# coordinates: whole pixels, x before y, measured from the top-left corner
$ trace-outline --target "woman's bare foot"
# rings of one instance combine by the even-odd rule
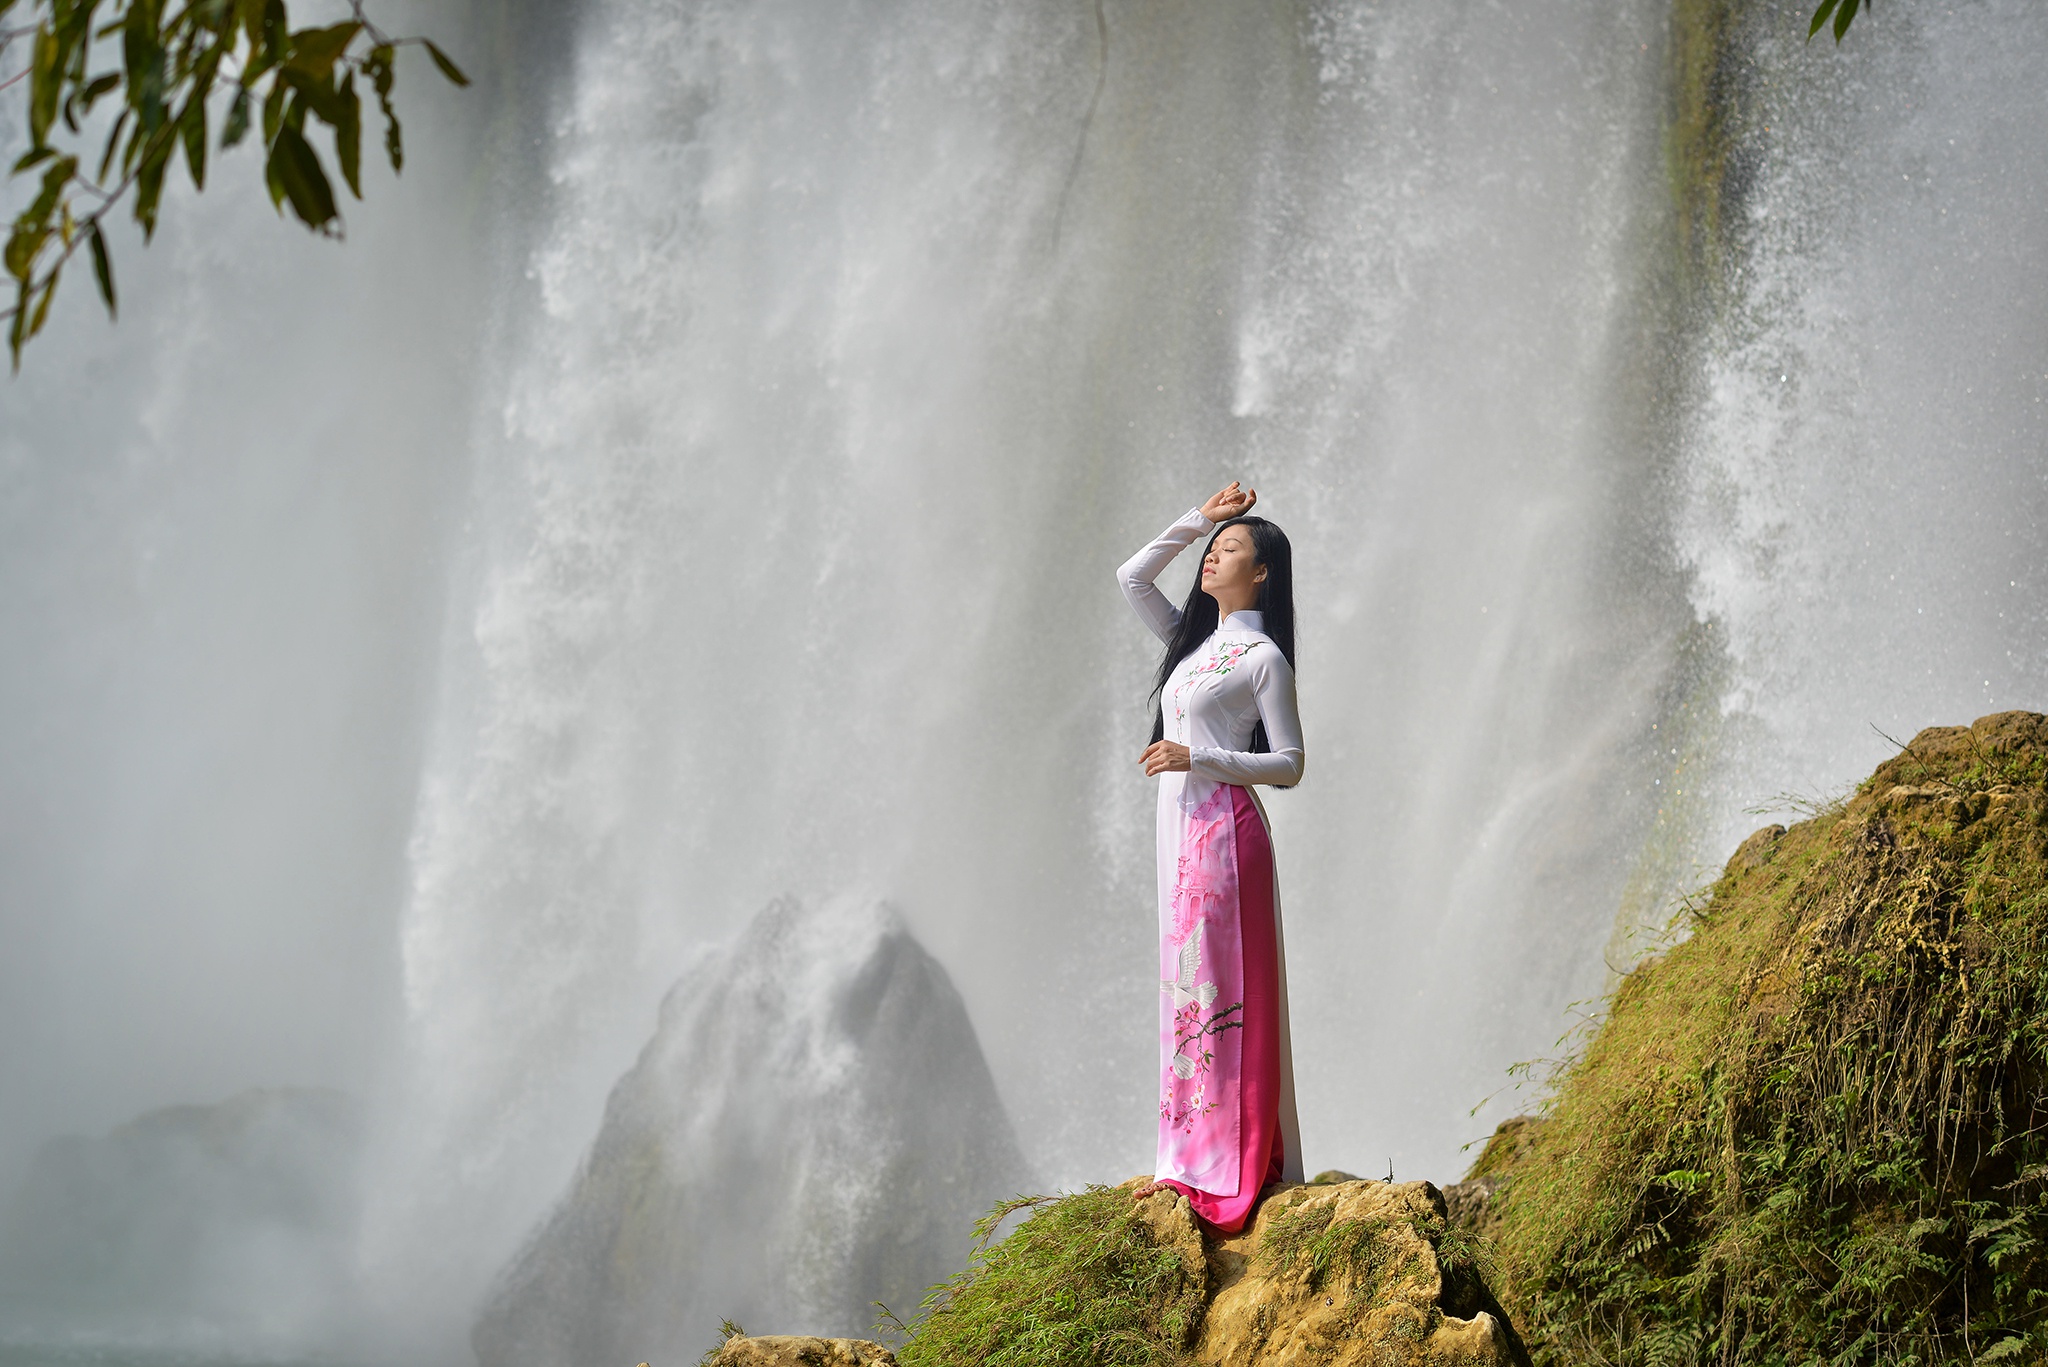
[[[1134,1199],[1141,1200],[1159,1192],[1175,1190],[1171,1186],[1158,1180],[1154,1180],[1134,1190]]]

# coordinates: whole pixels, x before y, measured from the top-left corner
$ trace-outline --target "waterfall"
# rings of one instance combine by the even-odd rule
[[[1031,1166],[1065,1186],[1144,1171],[1153,1133],[1151,790],[1138,770],[1155,647],[1111,581],[1128,552],[1229,478],[1246,478],[1296,545],[1307,782],[1272,799],[1308,1165],[1453,1179],[1465,1144],[1534,1099],[1505,1070],[1541,1059],[1780,794],[1826,796],[1920,726],[2048,702],[2043,626],[2046,152],[2038,144],[2048,23],[2022,0],[1864,16],[1839,50],[1758,6],[1717,37],[1714,92],[1734,110],[1705,275],[1682,270],[1674,195],[1700,191],[1671,149],[1672,44],[1694,4],[1454,1],[1425,5],[585,0],[543,16],[480,6],[470,35],[505,85],[413,116],[416,168],[373,191],[340,250],[278,229],[232,174],[123,259],[125,317],[110,331],[71,293],[23,379],[0,389],[0,753],[7,754],[0,927],[0,1025],[53,1046],[0,1067],[0,1177],[44,1136],[262,1082],[340,1085],[376,1103],[363,1257],[378,1316],[423,1353],[454,1355],[485,1283],[561,1191],[682,965],[779,896],[890,902],[958,983]],[[302,406],[338,368],[350,398]]]
[[[1633,341],[1629,274],[1654,211],[1658,16],[1587,8],[1275,9],[1047,6],[764,3],[588,7],[567,98],[544,152],[551,186],[527,299],[491,336],[500,376],[477,421],[476,473],[416,831],[403,944],[420,1079],[419,1170],[465,1175],[436,1189],[435,1240],[505,1245],[558,1187],[679,954],[779,894],[889,896],[959,980],[1034,1165],[1066,1184],[1144,1171],[1153,1127],[1149,788],[1137,770],[1154,644],[1120,600],[1110,572],[1131,548],[1232,476],[1246,476],[1299,547],[1309,782],[1274,799],[1310,1163],[1456,1175],[1473,1107],[1556,1034],[1565,1002],[1591,994],[1640,815],[1618,792],[1650,786],[1641,744],[1670,684],[1686,610],[1679,574],[1642,531],[1658,479],[1613,414]]]
[[[1831,798],[1925,725],[1958,723],[1998,710],[2048,708],[2048,411],[2048,307],[2033,277],[2048,241],[2048,152],[2022,132],[2048,113],[2048,93],[2025,75],[2048,55],[2048,29],[2027,6],[2003,2],[1936,14],[1889,11],[1858,26],[1841,52],[1802,49],[1756,23],[1739,38],[1753,63],[1745,75],[1744,166],[1730,192],[1730,267],[1725,302],[1706,328],[1681,435],[1680,490],[1671,531],[1696,616],[1720,631],[1726,671],[1712,689],[1713,731],[1691,775],[1706,800],[1690,815],[1703,854],[1726,849],[1761,817],[1744,811],[1778,797]]]

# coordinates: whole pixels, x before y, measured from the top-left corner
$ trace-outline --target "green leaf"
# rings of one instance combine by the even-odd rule
[[[121,169],[124,176],[133,170],[148,143],[148,138],[139,123],[130,133],[121,158]]]
[[[251,100],[249,90],[245,87],[239,87],[236,92],[221,136],[221,147],[228,148],[237,145],[246,135],[249,129]]]
[[[282,214],[282,205],[285,198],[285,187],[279,175],[275,156],[266,156],[264,171],[267,190],[274,208]]]
[[[61,277],[61,267],[53,268],[43,289],[32,318],[26,330],[24,340],[34,337],[41,331],[47,319],[57,286]]]
[[[1835,9],[1840,0],[1822,0],[1812,17],[1807,37],[1809,40],[1818,33]]]
[[[160,138],[150,143],[137,176],[137,197],[133,216],[144,228],[145,244],[153,238],[164,180],[171,156],[176,148],[175,138]]]
[[[107,179],[123,134],[131,117],[131,111],[124,108],[110,131],[96,179],[104,183]]]
[[[30,128],[32,145],[39,147],[43,145],[50,126],[55,120],[62,86],[61,63],[63,54],[55,31],[46,25],[37,28],[31,56]]]
[[[17,301],[12,312],[9,334],[9,346],[13,370],[18,375],[20,368],[21,352],[29,305],[29,290],[24,282],[17,290]]]
[[[215,42],[208,45],[192,65],[188,76],[182,78],[187,84],[193,96],[204,101],[210,99],[219,65],[230,49],[227,43]]]
[[[43,161],[56,155],[54,148],[46,146],[30,151],[17,160],[12,170],[12,174],[18,175]]]
[[[87,237],[96,281],[111,318],[117,316],[117,301],[110,256],[96,218],[87,223]]]
[[[269,65],[282,63],[289,49],[288,18],[283,0],[264,0],[261,20],[262,46]]]
[[[386,121],[385,147],[390,164],[395,174],[402,171],[403,159],[402,130],[390,97],[393,85],[393,48],[387,44],[373,48],[364,66],[371,76],[381,111]]]
[[[7,272],[25,287],[32,273],[35,260],[44,245],[50,239],[51,232],[47,225],[38,226],[18,221],[4,249],[4,262]]]
[[[57,6],[55,10],[56,26],[61,46],[66,54],[62,64],[72,86],[85,81],[85,69],[91,44],[86,40],[91,26],[92,10],[98,0],[82,5],[77,3]]]
[[[188,100],[179,122],[188,168],[196,190],[204,190],[207,153],[207,113],[205,99],[206,91],[196,89]]]
[[[388,97],[393,87],[394,75],[393,71],[394,49],[389,43],[373,47],[364,62],[364,69],[371,75],[375,89],[380,96]]]
[[[76,171],[77,161],[75,157],[63,157],[54,162],[46,171],[37,197],[16,221],[18,227],[25,224],[46,226],[66,187]]]
[[[459,87],[467,87],[471,81],[442,50],[437,44],[427,39],[421,39],[436,65],[447,79]]]
[[[281,124],[285,100],[289,93],[289,87],[283,80],[273,80],[262,110],[263,135],[266,146],[273,143]]]
[[[145,0],[131,0],[123,32],[123,50],[130,107],[136,111],[140,127],[146,132],[154,132],[164,120],[165,55],[156,21],[156,6]]]
[[[289,85],[301,98],[309,109],[332,128],[343,118],[341,94],[332,82],[332,72],[319,76],[310,76],[293,67],[286,67],[280,73],[280,79]]]
[[[288,126],[281,127],[272,148],[270,161],[295,213],[311,228],[323,231],[337,220],[338,214],[331,185],[312,147],[298,130]]]
[[[117,72],[105,73],[91,81],[76,97],[81,113],[89,113],[94,104],[105,95],[120,86],[123,77]]]
[[[341,117],[333,122],[337,159],[343,176],[355,198],[361,200],[360,176],[361,102],[354,89],[352,72],[344,80],[340,89]]]
[[[335,63],[364,26],[360,22],[348,21],[325,28],[307,28],[292,34],[286,67],[316,78],[329,77]]]
[[[1861,0],[1840,0],[1835,16],[1833,27],[1833,35],[1838,44],[1842,41],[1861,5]]]

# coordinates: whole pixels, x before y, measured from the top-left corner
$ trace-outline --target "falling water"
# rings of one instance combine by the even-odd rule
[[[1672,533],[1696,615],[1722,629],[1727,668],[1714,704],[1725,735],[1699,773],[1710,800],[1699,813],[1703,850],[1726,850],[1748,824],[1740,810],[1782,795],[1812,800],[1836,795],[1920,728],[2013,708],[2048,711],[2048,298],[2037,283],[2048,242],[2048,148],[2027,133],[2048,113],[2048,91],[2026,74],[2048,56],[2048,26],[2025,4],[1993,3],[1940,12],[1889,13],[1856,29],[1840,55],[1750,35],[1749,183],[1738,187],[1730,302],[1709,330],[1682,439],[1681,490]]]
[[[2020,1],[1864,20],[1838,53],[1760,14],[1735,36],[1745,110],[1723,281],[1710,304],[1679,297],[1665,144],[1668,14],[1662,4],[1221,5],[589,0],[524,47],[503,37],[533,22],[485,12],[474,41],[512,62],[484,177],[369,205],[341,253],[210,202],[192,235],[153,247],[118,331],[75,318],[5,404],[0,600],[9,805],[7,934],[39,945],[11,1007],[54,1045],[8,1068],[6,1153],[158,1103],[270,1080],[336,1083],[373,1093],[380,1122],[362,1238],[368,1295],[405,1346],[453,1357],[483,1284],[558,1194],[683,962],[777,896],[890,900],[959,983],[1028,1157],[1049,1182],[1118,1179],[1148,1165],[1152,1117],[1150,791],[1137,770],[1153,644],[1118,599],[1110,571],[1135,545],[1230,477],[1247,477],[1296,544],[1308,782],[1274,800],[1308,1165],[1452,1178],[1463,1144],[1521,1105],[1505,1069],[1538,1058],[1775,794],[1838,788],[1916,726],[2048,702],[2042,611],[2044,308],[2043,20]],[[252,368],[265,395],[305,393],[322,363],[356,366],[366,399],[267,440],[247,407],[191,397],[189,374]],[[170,974],[85,1027],[69,1004],[101,960]],[[325,998],[291,990],[344,930],[356,959]],[[259,298],[206,292],[243,255],[275,275]],[[84,420],[62,375],[119,377]],[[297,321],[340,314],[346,346]],[[169,1068],[109,1069],[120,1047]]]

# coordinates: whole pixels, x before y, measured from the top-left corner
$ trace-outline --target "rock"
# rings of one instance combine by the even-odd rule
[[[1452,1225],[1481,1238],[1491,1239],[1498,1233],[1499,1217],[1497,1198],[1509,1185],[1514,1169],[1528,1151],[1545,1122],[1539,1117],[1524,1115],[1509,1118],[1498,1125],[1463,1181],[1442,1188],[1447,1213]]]
[[[1482,1244],[1450,1222],[1442,1193],[1426,1182],[1354,1181],[1269,1188],[1249,1225],[1235,1236],[1221,1237],[1198,1221],[1187,1199],[1172,1187],[1137,1196],[1151,1179],[1140,1176],[1122,1184],[1031,1201],[1031,1216],[945,1284],[898,1354],[911,1367],[950,1367],[954,1364],[1096,1360],[1112,1344],[1118,1361],[1195,1364],[1201,1367],[1529,1367],[1529,1356],[1481,1272]]]
[[[336,1091],[308,1088],[264,1088],[209,1105],[180,1105],[149,1112],[98,1138],[68,1137],[50,1141],[33,1158],[16,1196],[0,1215],[0,1318],[11,1335],[62,1340],[80,1334],[196,1347],[229,1338],[253,1351],[292,1357],[328,1340],[357,1317],[353,1257],[365,1123],[358,1102]]]
[[[1328,1185],[1361,1180],[1357,1175],[1340,1170],[1331,1169],[1319,1173],[1310,1180],[1309,1185]]]
[[[1326,1367],[1398,1367],[1405,1364],[1521,1364],[1529,1361],[1504,1313],[1474,1267],[1458,1262],[1443,1249],[1449,1223],[1443,1195],[1430,1183],[1355,1181],[1332,1185],[1283,1188],[1267,1198],[1243,1233],[1209,1244],[1210,1301],[1194,1351],[1197,1361],[1217,1367]]]
[[[847,904],[808,908],[786,899],[767,907],[730,946],[707,956],[668,993],[654,1037],[612,1094],[593,1150],[558,1207],[501,1277],[471,1335],[480,1367],[557,1367],[564,1363],[694,1362],[728,1319],[817,1334],[858,1333],[876,1320],[875,1301],[907,1315],[928,1287],[959,1267],[975,1220],[998,1200],[1032,1186],[963,1003],[946,974],[887,909]]]
[[[895,1367],[896,1359],[892,1351],[882,1344],[859,1339],[788,1336],[731,1336],[701,1364],[701,1367]]]
[[[1505,1186],[1505,1179],[1486,1175],[1442,1187],[1448,1217],[1454,1225],[1477,1232],[1485,1232],[1492,1223],[1493,1200]]]
[[[1731,858],[1728,867],[1733,870],[1747,871],[1760,867],[1769,862],[1779,839],[1787,832],[1783,824],[1773,824],[1757,830],[1740,844]]]
[[[1176,1192],[1162,1191],[1135,1203],[1136,1214],[1149,1230],[1156,1245],[1176,1252],[1182,1266],[1196,1282],[1198,1289],[1206,1290],[1208,1255],[1204,1234],[1187,1199]],[[1139,1176],[1122,1184],[1121,1189],[1134,1190],[1151,1183],[1151,1176]]]

